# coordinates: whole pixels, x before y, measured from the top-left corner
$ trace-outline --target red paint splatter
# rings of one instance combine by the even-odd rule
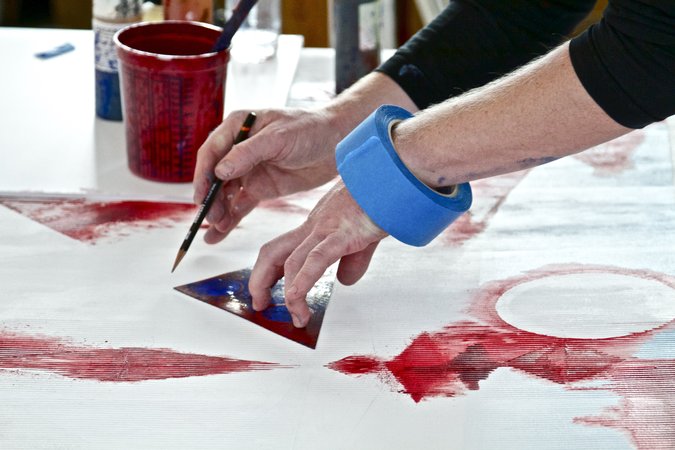
[[[49,372],[72,378],[95,380],[105,382],[134,382],[222,374],[287,367],[272,363],[242,360],[225,357],[185,353],[181,353],[168,349],[128,348],[101,348],[73,345],[57,338],[27,336],[3,332],[0,336],[0,370],[22,371],[31,370]]]
[[[588,389],[614,392],[623,398],[619,405],[606,411],[599,417],[578,418],[576,422],[615,428],[625,432],[639,449],[675,449],[675,359],[641,359],[633,356],[638,348],[660,331],[675,329],[675,320],[651,330],[618,337],[599,339],[566,338],[543,335],[521,330],[503,321],[497,313],[496,303],[503,294],[517,285],[546,277],[585,273],[604,273],[625,275],[661,283],[675,290],[675,278],[664,274],[643,270],[632,270],[606,266],[557,265],[526,273],[522,276],[485,284],[472,299],[468,311],[476,320],[459,322],[432,333],[423,333],[416,337],[404,351],[390,360],[369,356],[351,356],[327,365],[331,369],[355,376],[374,374],[397,390],[408,395],[416,402],[431,397],[452,397],[480,388],[480,384],[497,368],[509,368],[562,385],[571,390]],[[599,387],[581,388],[574,383],[592,380],[602,382]]]
[[[461,216],[447,229],[441,235],[441,242],[454,246],[458,246],[481,233],[486,229],[489,223],[511,192],[523,179],[530,170],[525,170],[473,181],[471,185],[474,198],[474,203],[471,210]]]
[[[645,140],[646,134],[643,130],[636,130],[632,132],[604,144],[599,145],[576,155],[575,158],[589,165],[594,168],[593,174],[597,176],[608,176],[623,172],[634,167],[631,157],[640,144]]]
[[[196,212],[195,204],[137,201],[91,202],[85,199],[47,199],[13,198],[0,198],[0,204],[73,239],[93,244],[103,238],[128,235],[132,230],[166,227],[192,218]]]

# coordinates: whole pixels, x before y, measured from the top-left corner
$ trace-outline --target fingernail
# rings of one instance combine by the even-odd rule
[[[216,166],[215,171],[216,175],[221,179],[225,180],[233,173],[234,169],[233,164],[229,161],[222,161]]]
[[[305,326],[304,324],[297,315],[293,314],[291,314],[293,323],[296,328],[301,328]]]

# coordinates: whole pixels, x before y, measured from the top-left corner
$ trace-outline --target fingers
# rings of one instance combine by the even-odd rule
[[[268,305],[270,300],[270,290],[283,275],[284,263],[288,256],[303,239],[299,228],[278,237],[262,246],[257,259],[254,265],[249,282],[249,291],[252,297],[253,308],[258,311],[265,309]],[[294,317],[294,324],[297,325]]]
[[[311,318],[311,312],[307,305],[306,296],[328,268],[342,256],[345,250],[345,239],[341,238],[336,234],[331,234],[324,238],[312,234],[290,254],[284,266],[286,280],[285,289],[285,299],[286,305],[293,318],[296,327],[305,327]]]
[[[337,278],[343,285],[351,285],[360,280],[367,270],[370,262],[379,242],[379,241],[372,243],[363,250],[349,255],[344,256],[341,258],[337,273]]]
[[[351,285],[362,277],[366,270],[379,241],[386,237],[386,233],[374,224],[355,202],[342,183],[338,182],[319,202],[303,225],[269,242],[261,249],[250,279],[249,289],[254,298],[254,308],[259,309],[264,308],[269,300],[269,290],[281,276],[285,275],[285,302],[296,327],[305,327],[312,316],[306,301],[307,294],[330,266],[342,258],[339,268],[339,280]]]
[[[261,310],[268,306],[270,298],[270,290],[282,276],[285,276],[285,303],[296,327],[305,327],[312,316],[306,301],[307,294],[330,266],[343,256],[346,250],[346,238],[338,233],[332,233],[326,236],[318,233],[311,233],[305,238],[307,226],[302,226],[264,245],[253,269],[249,284],[249,290],[253,298],[254,309]],[[351,284],[359,279],[365,271],[378,243],[373,243],[362,251],[348,256],[346,278]]]
[[[233,188],[227,184],[223,186],[216,192],[214,200],[206,216],[206,220],[210,223],[213,224],[223,219],[225,212],[224,202],[226,197],[227,192],[235,188]]]
[[[214,244],[224,239],[239,223],[247,214],[255,208],[258,202],[257,200],[249,196],[243,191],[244,193],[237,196],[230,194],[226,194],[227,211],[216,221],[212,222],[209,220],[211,225],[204,236],[204,240],[209,244]]]
[[[236,135],[247,113],[244,111],[238,111],[231,114],[210,134],[206,140],[198,150],[195,171],[193,180],[194,196],[193,195],[194,202],[198,204],[202,202],[214,178],[214,169],[216,165],[230,150],[232,146]]]
[[[272,147],[264,142],[265,141],[264,137],[262,138],[248,140],[235,145],[230,151],[215,167],[215,173],[217,177],[223,180],[231,180],[242,176],[250,172],[255,166],[269,158],[268,150]]]

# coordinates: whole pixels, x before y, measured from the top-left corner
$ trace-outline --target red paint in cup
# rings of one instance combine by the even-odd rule
[[[182,21],[141,22],[121,30],[114,36],[119,62],[127,146],[128,164],[131,171],[142,178],[166,182],[190,182],[193,177],[197,151],[208,135],[223,119],[225,80],[229,51],[214,52],[210,50],[222,31],[218,27],[202,23]]]

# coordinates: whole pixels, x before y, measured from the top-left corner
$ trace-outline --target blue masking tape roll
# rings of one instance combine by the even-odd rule
[[[403,243],[416,246],[425,246],[471,206],[472,196],[470,185],[465,183],[456,186],[449,196],[430,188],[415,177],[399,158],[391,141],[390,128],[393,124],[412,117],[410,113],[402,108],[385,104],[376,110],[337,145],[336,152],[337,169],[351,195],[358,204],[379,227]]]

